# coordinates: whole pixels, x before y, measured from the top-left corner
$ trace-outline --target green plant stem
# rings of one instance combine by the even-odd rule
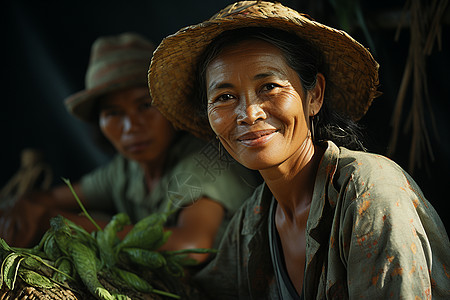
[[[63,178],[62,179],[68,186],[75,198],[80,207],[85,215],[97,229],[99,231],[103,231],[102,229],[94,220],[89,214],[85,208],[81,201],[74,190],[71,184],[69,179]]]
[[[218,252],[217,249],[201,248],[193,248],[189,249],[184,249],[169,251],[163,251],[164,253],[172,255],[184,254],[195,253],[201,254],[208,253],[216,253]]]
[[[152,292],[153,293],[169,297],[177,299],[180,299],[181,297],[175,294],[168,292],[163,291],[161,290],[153,289]]]

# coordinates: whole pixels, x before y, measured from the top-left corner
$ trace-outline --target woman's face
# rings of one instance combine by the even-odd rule
[[[149,163],[154,162],[162,158],[165,154],[174,136],[174,129],[166,118],[155,108],[151,106],[151,99],[147,87],[134,87],[127,89],[118,91],[110,94],[102,98],[100,102],[99,125],[101,130],[106,137],[121,154],[129,159],[137,161],[140,163]]]
[[[208,105],[208,118],[213,131],[218,135],[223,145],[232,156],[242,164],[251,169],[261,170],[281,164],[300,151],[301,146],[308,135],[309,118],[314,108],[310,104],[310,96],[304,93],[298,74],[287,65],[281,51],[270,43],[258,40],[248,40],[226,48],[209,64],[206,70],[206,85]]]

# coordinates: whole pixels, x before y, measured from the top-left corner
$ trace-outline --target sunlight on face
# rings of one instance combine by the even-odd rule
[[[206,82],[208,106],[208,117],[212,128],[219,137],[227,151],[238,161],[249,168],[261,170],[284,162],[297,152],[305,140],[308,134],[309,107],[305,107],[306,99],[298,74],[287,65],[281,51],[276,47],[266,42],[258,40],[248,40],[226,48],[208,66],[206,72]]]

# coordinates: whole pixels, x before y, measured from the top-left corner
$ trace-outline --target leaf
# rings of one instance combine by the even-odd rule
[[[52,279],[60,283],[64,283],[67,280],[73,278],[70,276],[72,273],[72,265],[70,261],[67,257],[60,257],[56,263],[55,262],[58,271],[55,271],[52,276]]]
[[[64,219],[64,220],[68,227],[72,230],[75,235],[76,233],[76,237],[85,242],[95,244],[95,238],[90,234],[82,227],[76,224],[70,220],[65,218]]]
[[[27,268],[31,270],[39,270],[40,266],[41,268],[41,263],[33,257],[29,256],[27,257],[26,257],[22,263],[22,266]]]
[[[46,277],[38,273],[31,270],[23,269],[22,268],[19,272],[19,276],[29,285],[39,288],[44,288],[48,289],[53,287],[53,283]]]
[[[20,265],[20,263],[24,258],[21,254],[17,253],[10,253],[4,260],[2,264],[1,271],[1,276],[2,282],[5,282],[6,286],[11,290],[15,289],[14,288],[18,270]],[[0,289],[2,285],[3,284],[0,284]]]
[[[40,241],[34,248],[32,249],[40,251],[44,249],[44,245],[46,241],[52,234],[53,233],[49,230],[47,230],[42,237]]]
[[[172,259],[178,263],[180,265],[184,267],[185,266],[195,266],[199,264],[199,262],[195,259],[191,258],[186,254],[178,254],[173,256],[172,255]]]
[[[93,293],[98,299],[107,300],[115,300],[114,296],[111,295],[108,290],[102,287],[96,287]]]
[[[132,263],[147,267],[153,270],[160,268],[166,265],[166,260],[164,256],[160,252],[156,251],[149,250],[137,248],[125,248],[121,250],[126,255]]]
[[[106,242],[110,247],[114,246],[114,244],[116,241],[117,237],[117,233],[122,230],[124,226],[130,224],[130,219],[128,215],[124,213],[119,213],[115,215],[114,215],[111,220],[105,227],[103,232],[104,232],[103,236],[104,242]]]
[[[5,240],[0,238],[0,244],[1,248],[5,251],[12,251],[12,248],[7,244]]]
[[[163,245],[165,244],[171,235],[172,233],[172,231],[168,230],[166,230],[158,241],[154,244],[152,249],[157,250]]]
[[[43,246],[43,250],[45,254],[49,259],[54,260],[55,260],[62,255],[62,253],[59,248],[56,242],[55,237],[53,234],[52,235],[48,237],[45,241]]]
[[[119,242],[120,240],[117,235],[117,232],[121,231],[125,225],[130,224],[130,220],[128,215],[124,213],[121,213],[114,215],[110,222],[106,225],[103,231],[98,231],[96,234],[96,239],[100,253],[101,258],[107,267],[112,267],[116,261],[116,257],[113,250],[113,246]]]
[[[136,247],[150,250],[154,250],[154,246],[159,242],[164,235],[164,231],[163,224],[165,221],[165,217],[162,215],[154,214],[143,219],[136,224],[124,238],[116,247],[116,251],[120,251],[121,248]]]
[[[130,286],[134,288],[135,290],[146,293],[153,293],[173,298],[178,299],[181,297],[175,294],[159,290],[152,287],[150,283],[149,283],[145,280],[141,278],[136,274],[122,269],[116,268],[113,269],[113,270],[117,276]]]
[[[112,267],[115,263],[116,259],[112,248],[108,242],[106,237],[105,236],[105,232],[99,231],[98,230],[96,237],[97,242],[99,251],[100,253],[100,257],[103,263],[108,267]]]

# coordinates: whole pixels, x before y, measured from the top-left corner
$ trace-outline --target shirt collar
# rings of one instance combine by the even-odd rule
[[[318,169],[315,181],[313,196],[310,210],[307,228],[308,232],[317,227],[323,215],[323,213],[327,199],[327,192],[329,184],[333,182],[333,179],[336,172],[339,158],[339,153],[340,151],[336,144],[331,141],[327,141],[322,144],[326,149],[323,155],[320,163]],[[331,206],[334,207],[336,203],[330,203]]]
[[[260,226],[262,221],[267,221],[270,206],[273,196],[267,185],[263,182],[255,191],[253,195],[249,200],[251,201],[248,205],[246,216],[243,221],[242,234],[245,235],[250,234],[254,234],[257,226]]]

